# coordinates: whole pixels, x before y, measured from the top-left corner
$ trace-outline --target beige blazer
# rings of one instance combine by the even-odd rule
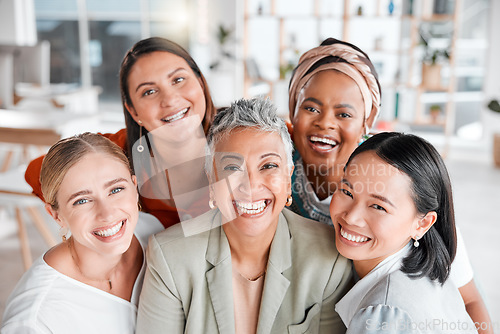
[[[215,209],[184,224],[178,224],[151,237],[147,254],[148,266],[139,305],[136,333],[215,333],[228,334],[235,333],[234,312],[232,285],[232,269],[230,247],[224,231],[220,226],[221,216],[219,210]],[[257,334],[278,333],[345,333],[345,328],[334,308],[335,304],[351,286],[351,263],[337,252],[334,241],[334,229],[328,226],[302,217],[286,209],[280,215],[275,235],[271,247],[265,279],[257,329]],[[199,226],[212,228],[208,231],[192,234]],[[185,236],[185,231],[190,231],[189,236]]]

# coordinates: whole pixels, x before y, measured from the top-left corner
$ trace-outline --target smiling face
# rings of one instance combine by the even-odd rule
[[[199,127],[205,115],[206,107],[204,92],[200,80],[195,74],[183,58],[168,52],[158,51],[141,56],[136,62],[130,72],[128,79],[129,92],[132,105],[126,105],[129,112],[136,122],[141,121],[143,126],[150,132],[163,126],[168,127],[169,132],[173,131],[180,135],[187,135]]]
[[[318,167],[314,169],[339,174],[350,155],[357,146],[364,132],[364,102],[360,91],[354,80],[342,73],[334,70],[326,70],[319,72],[309,80],[299,94],[296,107],[295,116],[292,121],[294,143],[302,158],[305,165],[314,165]]]
[[[215,152],[214,165],[216,182],[212,183],[212,187],[216,204],[227,221],[237,217],[223,227],[228,235],[233,233],[249,237],[274,236],[280,213],[284,207],[288,197],[291,193],[291,172],[288,167],[286,154],[282,140],[279,134],[274,132],[263,132],[256,129],[248,128],[233,130],[230,134],[215,145]]]
[[[131,175],[127,167],[119,160],[102,153],[89,153],[70,168],[64,177],[57,194],[58,211],[50,210],[53,216],[60,225],[69,227],[76,246],[85,251],[106,256],[123,254],[130,246],[136,224],[138,219],[137,194],[135,180]]]
[[[336,234],[336,247],[342,255],[354,261],[356,270],[366,274],[385,258],[401,249],[416,235],[422,235],[426,232],[420,232],[421,218],[417,213],[411,194],[411,182],[409,177],[382,160],[373,151],[367,151],[356,156],[347,167],[339,189],[334,195],[330,207],[330,211]]]

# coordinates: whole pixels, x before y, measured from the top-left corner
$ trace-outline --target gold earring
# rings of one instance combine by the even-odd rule
[[[288,207],[291,206],[291,205],[293,201],[292,197],[290,194],[288,197],[285,205]]]
[[[59,234],[63,242],[66,242],[67,240],[68,227],[64,226],[62,226],[59,230]]]
[[[138,207],[138,211],[142,211],[142,204],[141,206],[140,202],[137,202]]]

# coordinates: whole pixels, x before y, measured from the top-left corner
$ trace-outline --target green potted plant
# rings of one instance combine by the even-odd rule
[[[441,115],[442,109],[441,111],[441,106],[437,104],[434,104],[430,106],[429,111],[431,119],[431,122],[435,124],[438,123],[439,116]]]
[[[449,48],[447,47],[443,48],[431,47],[430,42],[433,37],[429,34],[424,32],[424,30],[420,30],[420,34],[421,40],[420,44],[424,47],[424,51],[422,61],[422,86],[428,90],[443,90],[441,82],[441,74],[442,64],[448,62],[450,57]]]
[[[495,132],[494,130],[493,135],[493,161],[494,159],[495,166],[500,168],[500,132]],[[487,106],[489,110],[490,110],[495,114],[499,116],[497,118],[499,122],[500,120],[500,104],[498,100],[494,99],[489,102]]]

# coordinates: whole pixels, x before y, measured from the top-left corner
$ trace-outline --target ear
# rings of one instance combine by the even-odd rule
[[[433,225],[436,222],[437,218],[437,213],[434,211],[430,211],[422,218],[418,220],[416,230],[416,235],[414,235],[419,237],[419,239],[422,238]]]
[[[131,178],[134,185],[135,186],[137,187],[137,179],[136,175],[131,175]]]
[[[289,177],[287,188],[288,188],[287,190],[289,195],[293,194],[292,193],[292,182],[291,178],[293,174],[294,168],[293,164],[291,168],[290,169],[290,174],[289,172],[290,179]]]
[[[373,126],[377,116],[376,108],[377,107],[373,106],[369,117],[365,120],[365,129],[366,127],[371,130]]]
[[[139,119],[138,115],[133,106],[131,106],[127,103],[125,101],[124,106],[127,110],[136,123],[139,123]]]
[[[47,203],[45,203],[45,208],[46,210],[53,218],[57,223],[59,225],[62,227],[64,227],[64,223],[61,220],[57,211],[53,209],[51,205]]]

